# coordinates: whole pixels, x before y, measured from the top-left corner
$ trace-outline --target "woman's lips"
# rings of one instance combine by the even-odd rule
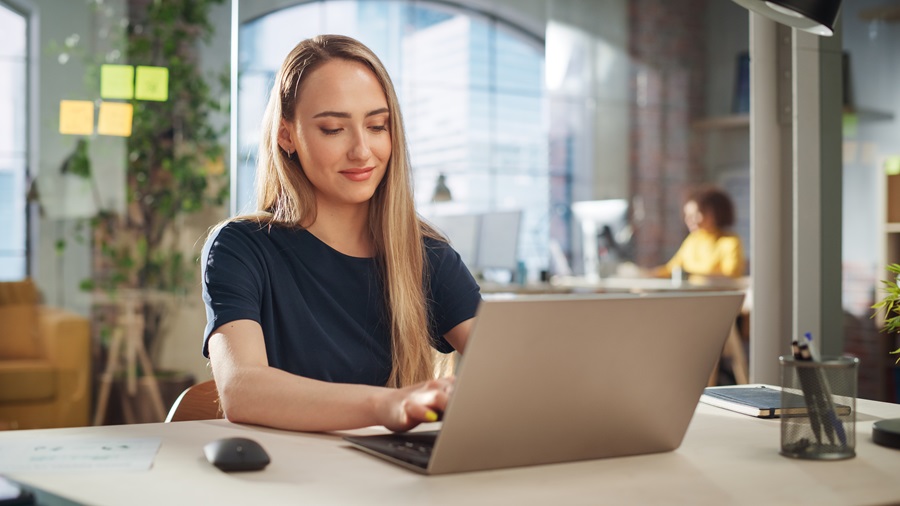
[[[340,172],[340,174],[349,179],[356,182],[368,180],[372,175],[375,167],[366,167],[364,168],[358,168],[348,169]]]

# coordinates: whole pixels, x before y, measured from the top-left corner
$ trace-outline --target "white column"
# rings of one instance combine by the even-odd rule
[[[751,90],[751,293],[750,382],[780,384],[778,356],[789,352],[788,334],[791,330],[791,205],[790,195],[791,177],[790,82],[789,78],[790,52],[790,31],[779,27],[775,22],[757,14],[750,13]]]
[[[821,37],[794,29],[792,58],[793,62],[794,143],[793,216],[794,233],[793,262],[793,298],[794,318],[791,335],[801,337],[807,332],[812,332],[814,351],[822,355],[841,355],[843,348],[843,323],[841,298],[842,156],[842,80],[841,76],[842,56],[840,31],[837,27],[834,37]]]
[[[794,115],[793,137],[796,143],[793,158],[793,197],[795,202],[792,217],[795,232],[792,256],[794,289],[792,295],[792,304],[795,316],[792,326],[792,337],[798,338],[808,331],[817,339],[822,333],[820,314],[822,289],[820,277],[821,265],[822,228],[819,211],[821,207],[821,126],[820,109],[821,93],[817,84],[820,79],[819,48],[819,37],[795,30],[792,55],[794,71],[793,87]]]
[[[750,351],[750,382],[779,383],[778,356],[789,353],[791,340],[808,332],[813,333],[815,350],[822,355],[840,355],[843,349],[843,325],[841,297],[841,189],[842,185],[841,78],[841,43],[839,26],[834,37],[825,38],[786,28],[757,14],[751,14],[751,249],[752,301]]]

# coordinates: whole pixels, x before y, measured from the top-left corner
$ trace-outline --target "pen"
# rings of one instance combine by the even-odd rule
[[[833,424],[829,421],[827,400],[820,380],[822,379],[816,370],[804,367],[798,370],[804,390],[804,394],[811,400],[814,406],[818,424],[824,428],[826,435],[831,443],[834,444],[834,429]],[[812,356],[807,343],[799,343],[799,360],[806,362],[813,362]]]
[[[842,422],[837,416],[833,400],[833,396],[828,382],[823,370],[817,369],[818,379],[824,398],[826,422],[826,429],[833,427],[840,441],[842,446],[846,446],[846,436]],[[808,348],[810,355],[812,361],[818,361],[812,349],[812,336],[810,332],[807,332],[803,335],[809,344]]]
[[[818,443],[822,445],[821,430],[821,426],[819,404],[816,393],[815,383],[815,377],[809,373],[813,372],[799,366],[797,372],[806,402],[811,428]],[[801,345],[796,339],[792,343],[792,349],[795,360],[800,361],[808,361],[808,358],[804,358],[804,354],[801,350]]]

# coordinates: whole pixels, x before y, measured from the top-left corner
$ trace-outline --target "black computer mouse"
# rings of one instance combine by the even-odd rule
[[[238,437],[219,439],[204,445],[204,452],[208,461],[223,471],[246,471],[261,470],[271,462],[267,453],[259,443],[251,439]]]

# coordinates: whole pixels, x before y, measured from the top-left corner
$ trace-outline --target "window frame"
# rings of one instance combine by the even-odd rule
[[[25,35],[25,80],[24,87],[25,91],[24,140],[24,171],[22,175],[27,193],[35,175],[35,169],[38,165],[39,141],[39,109],[37,101],[37,90],[39,82],[39,74],[38,70],[39,54],[38,8],[32,0],[0,0],[0,4],[11,11],[22,16],[26,24]],[[38,224],[34,217],[38,216],[32,204],[26,197],[22,211],[24,223],[24,268],[23,277],[34,277],[36,269],[36,253],[38,249]]]

